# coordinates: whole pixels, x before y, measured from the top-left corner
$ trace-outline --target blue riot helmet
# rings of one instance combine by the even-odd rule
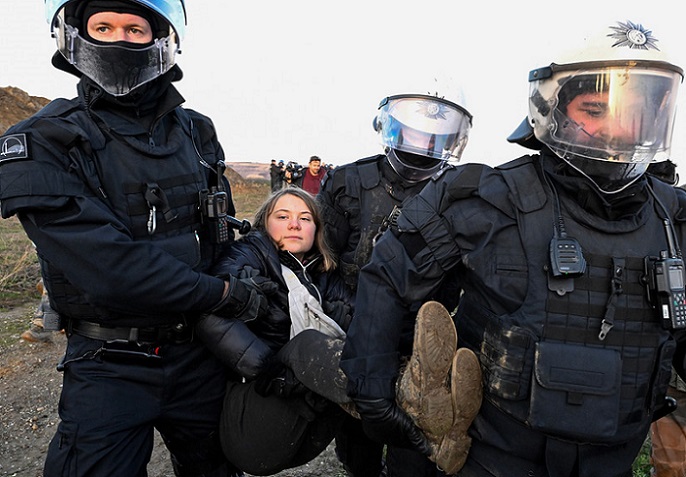
[[[46,19],[50,25],[52,35],[56,40],[58,51],[67,63],[77,70],[79,74],[87,76],[113,96],[125,96],[136,88],[151,81],[167,72],[174,66],[176,54],[180,52],[181,42],[185,34],[186,18],[184,0],[45,0]],[[153,34],[153,42],[143,45],[126,42],[105,43],[88,37],[86,27],[88,18],[93,12],[110,11],[117,13],[129,13],[141,16],[150,22]]]
[[[673,126],[675,120],[677,93],[683,78],[683,70],[669,62],[652,31],[637,23],[626,21],[602,28],[599,35],[589,36],[582,46],[576,49],[563,61],[530,71],[529,114],[527,119],[508,140],[531,148],[544,145],[578,172],[590,180],[604,194],[613,194],[625,189],[643,175],[650,164],[669,159]]]
[[[453,83],[446,86],[440,84],[435,78],[426,85],[424,91],[415,88],[409,93],[388,96],[381,101],[378,114],[374,120],[374,128],[380,135],[381,143],[385,147],[389,163],[402,178],[410,182],[417,182],[427,179],[444,166],[446,162],[459,160],[466,145],[472,122],[472,115],[467,111],[461,88]]]

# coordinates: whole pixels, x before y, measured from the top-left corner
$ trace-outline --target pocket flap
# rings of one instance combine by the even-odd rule
[[[536,346],[535,376],[539,385],[547,389],[567,391],[567,392],[597,395],[607,395],[617,392],[621,377],[621,357],[619,351],[608,349],[603,349],[558,343],[538,342]]]

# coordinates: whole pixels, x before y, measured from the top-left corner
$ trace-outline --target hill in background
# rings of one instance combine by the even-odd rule
[[[19,88],[10,86],[0,88],[0,133],[3,133],[12,125],[22,120],[27,118],[38,111],[44,106],[50,102],[50,100],[42,97],[31,96]]]
[[[271,165],[267,163],[241,162],[235,162],[227,159],[227,167],[230,167],[247,180],[270,180],[269,170]]]

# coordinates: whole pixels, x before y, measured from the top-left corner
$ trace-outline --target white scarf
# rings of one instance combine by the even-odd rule
[[[343,339],[346,337],[346,333],[342,329],[334,320],[325,314],[319,302],[300,281],[293,271],[289,268],[282,264],[282,274],[289,289],[288,300],[289,298],[290,317],[292,322],[290,336],[292,338],[305,329],[315,329],[328,336]]]

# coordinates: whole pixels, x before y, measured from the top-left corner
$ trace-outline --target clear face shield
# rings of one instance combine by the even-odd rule
[[[117,44],[94,44],[81,37],[77,29],[65,23],[60,12],[55,21],[54,32],[57,42],[58,49],[67,61],[113,96],[122,96],[126,95],[136,88],[153,80],[171,69],[175,63],[175,57],[177,50],[177,43],[173,32],[167,38],[155,39],[152,45],[141,48],[130,48]]]
[[[472,117],[465,109],[449,101],[426,95],[399,95],[386,98],[379,107],[380,111],[376,121],[382,144],[388,148],[444,161],[452,159],[458,160],[466,144]]]
[[[618,192],[642,175],[650,163],[669,159],[678,88],[682,77],[675,67],[656,67],[645,62],[634,62],[613,66],[600,66],[586,65],[578,70],[567,67],[555,72],[555,65],[549,69],[551,73],[549,77],[531,83],[530,96],[530,117],[533,121],[536,137],[555,153],[583,174],[589,176],[606,193]]]

